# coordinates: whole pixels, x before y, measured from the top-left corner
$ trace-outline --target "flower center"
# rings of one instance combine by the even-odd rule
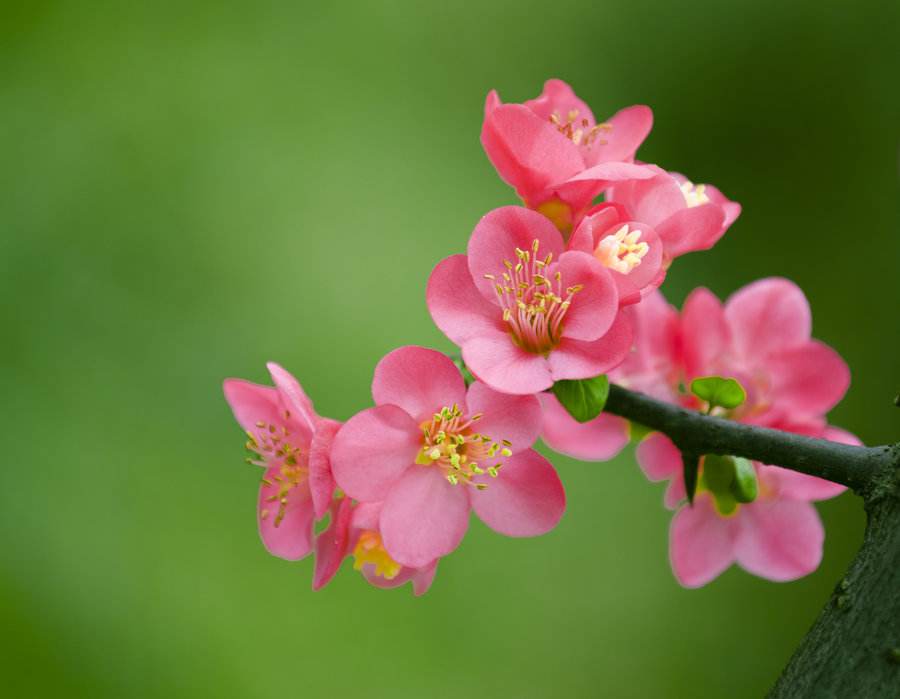
[[[602,264],[611,269],[622,274],[627,274],[640,265],[643,257],[647,254],[649,247],[646,242],[639,242],[641,235],[641,230],[629,231],[629,227],[626,223],[614,234],[604,237],[597,246],[594,255]]]
[[[361,570],[365,565],[370,564],[374,566],[375,574],[388,580],[395,578],[403,566],[391,558],[384,547],[379,533],[371,530],[365,530],[361,534],[352,554],[355,560],[353,566],[355,570]]]
[[[434,414],[431,421],[422,423],[421,428],[423,433],[422,448],[417,457],[416,464],[437,466],[444,471],[446,479],[453,485],[461,484],[474,486],[479,491],[487,488],[487,484],[472,481],[475,476],[487,473],[492,477],[498,477],[502,462],[490,463],[497,460],[498,456],[507,457],[512,456],[511,443],[505,439],[497,443],[490,437],[474,431],[473,426],[483,415],[476,414],[467,419],[457,404],[450,407],[442,407],[440,412]]]
[[[306,455],[289,441],[290,431],[283,425],[269,424],[259,420],[256,424],[257,432],[247,431],[248,439],[244,447],[254,455],[246,459],[248,463],[268,468],[276,466],[280,466],[278,475],[262,478],[262,484],[267,495],[263,501],[277,509],[274,519],[274,526],[279,527],[286,513],[291,492],[306,481],[308,474]],[[261,519],[266,520],[271,513],[270,507],[262,507],[260,514]],[[284,411],[285,420],[290,420],[290,412]]]
[[[710,199],[705,193],[705,184],[694,185],[691,181],[685,181],[680,187],[686,203],[689,208],[691,208],[709,203]]]
[[[573,109],[566,114],[565,118],[561,117],[559,112],[555,111],[550,115],[549,120],[557,129],[561,133],[578,146],[583,146],[588,150],[595,141],[601,145],[607,142],[599,138],[600,134],[611,131],[613,127],[611,124],[603,123],[592,126],[587,118],[579,118],[579,110]]]
[[[562,335],[562,322],[575,294],[582,289],[582,285],[563,287],[561,272],[557,271],[550,280],[547,269],[552,259],[552,252],[543,259],[538,258],[539,240],[534,240],[531,251],[515,248],[518,261],[515,265],[507,260],[502,261],[506,269],[499,277],[495,275],[485,275],[494,285],[499,302],[503,310],[503,320],[508,324],[514,342],[527,351],[539,354],[546,354],[558,345]]]

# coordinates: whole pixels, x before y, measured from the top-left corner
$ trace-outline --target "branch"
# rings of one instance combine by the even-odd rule
[[[683,453],[732,455],[780,466],[847,485],[863,497],[868,519],[863,545],[843,579],[837,584],[831,598],[772,689],[768,699],[879,697],[897,697],[900,684],[900,495],[900,445],[876,447],[851,446],[707,416],[613,385],[604,410],[666,434]]]
[[[738,456],[820,477],[849,487],[861,495],[872,483],[874,477],[894,461],[890,446],[864,447],[849,445],[737,422],[692,411],[612,384],[604,411],[638,423],[667,435],[683,453],[698,454],[714,454]]]

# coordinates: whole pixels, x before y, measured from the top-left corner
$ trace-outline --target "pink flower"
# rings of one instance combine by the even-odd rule
[[[568,243],[568,249],[585,252],[597,258],[609,271],[616,285],[620,305],[629,305],[638,302],[661,284],[665,276],[663,265],[663,244],[652,226],[629,219],[623,210],[615,205],[601,204],[593,209],[580,223]]]
[[[802,291],[787,279],[771,278],[752,283],[732,295],[724,306],[706,289],[695,290],[687,299],[680,317],[657,293],[634,308],[637,350],[614,374],[615,381],[639,390],[653,389],[654,396],[690,407],[699,407],[699,402],[685,391],[693,378],[714,375],[737,378],[748,393],[746,402],[728,414],[731,419],[848,443],[859,443],[855,436],[827,425],[824,414],[840,400],[849,385],[849,369],[834,350],[811,338],[811,312]],[[676,577],[687,588],[706,584],[734,562],[753,574],[776,581],[793,580],[816,570],[821,559],[824,533],[812,501],[833,497],[845,490],[843,486],[781,468],[754,463],[760,491],[756,501],[744,504],[728,502],[723,506],[710,488],[704,488],[703,467],[694,507],[681,506],[673,520],[670,535],[670,557]],[[676,510],[685,496],[680,453],[668,438],[655,432],[638,446],[637,458],[646,476],[652,481],[669,480],[665,505]]]
[[[438,561],[434,560],[421,567],[404,566],[393,559],[385,548],[379,527],[382,503],[360,503],[353,506],[349,498],[343,497],[335,500],[332,509],[332,519],[327,529],[316,537],[316,569],[312,589],[320,589],[332,579],[344,559],[348,556],[354,557],[354,569],[359,570],[369,583],[377,587],[388,588],[398,587],[411,580],[415,596],[423,595],[430,588],[435,575]]]
[[[551,387],[556,380],[589,378],[602,374],[623,360],[632,341],[629,321],[619,313],[617,284],[609,270],[596,257],[581,251],[565,251],[561,233],[541,215],[520,207],[503,207],[486,214],[476,226],[468,244],[468,255],[453,255],[437,265],[428,281],[427,304],[436,325],[461,348],[464,360],[474,375],[497,391],[514,394],[534,394]]]
[[[614,183],[606,193],[606,201],[621,206],[630,218],[654,227],[664,245],[666,263],[687,252],[709,249],[721,238],[740,213],[740,204],[729,200],[714,186],[707,184],[695,185],[679,173],[669,173],[656,166],[647,165],[656,174],[652,178],[636,179]]]
[[[589,107],[577,97],[567,84],[559,80],[548,80],[540,96],[523,104],[502,104],[495,90],[487,95],[481,139],[487,155],[503,180],[514,187],[527,206],[543,213],[564,233],[570,232],[594,199],[608,184],[634,178],[646,178],[654,176],[647,168],[632,163],[636,151],[652,128],[652,112],[647,106],[632,106],[617,113],[606,122],[597,123]]]
[[[470,508],[493,530],[509,536],[535,536],[553,529],[565,509],[565,493],[552,465],[530,448],[540,431],[540,407],[535,397],[499,394],[478,381],[467,390],[461,374],[449,358],[436,351],[418,347],[404,347],[387,354],[376,367],[372,389],[375,407],[359,412],[342,427],[335,438],[331,458],[337,485],[350,497],[364,503],[383,503],[372,531],[377,531],[388,557],[406,567],[420,569],[455,550],[467,530]]]
[[[248,461],[265,469],[260,487],[258,501],[258,519],[260,535],[267,550],[274,555],[289,560],[301,559],[311,552],[313,545],[313,521],[327,512],[335,486],[329,462],[330,446],[341,423],[317,416],[310,400],[294,377],[276,363],[268,363],[268,368],[276,387],[263,386],[237,379],[226,379],[223,387],[225,396],[238,422],[247,434],[246,448],[254,454]]]

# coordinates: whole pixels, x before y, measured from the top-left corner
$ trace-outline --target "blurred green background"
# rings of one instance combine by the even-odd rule
[[[545,78],[561,76],[603,117],[632,102],[652,105],[657,123],[640,156],[716,185],[744,205],[744,214],[714,251],[679,259],[664,288],[678,304],[692,287],[704,284],[723,296],[761,275],[784,274],[803,286],[814,308],[815,334],[839,350],[853,369],[854,384],[832,419],[872,444],[897,439],[898,335],[898,5],[894,3],[744,2],[594,2],[106,3],[3,3],[0,13],[0,287],[3,297],[2,404],[7,461],[1,473],[0,668],[8,696],[189,697],[371,696],[376,697],[758,697],[770,686],[853,555],[864,523],[860,502],[850,494],[820,506],[829,533],[820,571],[791,585],[763,582],[734,568],[699,592],[680,589],[669,572],[662,488],[645,483],[628,451],[612,463],[590,464],[555,458],[569,494],[568,514],[554,533],[536,540],[505,540],[476,522],[425,598],[371,588],[348,567],[321,593],[310,592],[311,560],[290,564],[267,556],[258,540],[253,517],[259,471],[243,463],[242,438],[220,393],[226,375],[266,381],[264,362],[274,358],[299,376],[322,414],[344,419],[368,404],[371,369],[384,352],[406,343],[451,348],[430,322],[423,299],[428,271],[444,255],[461,251],[478,216],[514,198],[493,172],[478,141],[484,95],[494,86],[511,102],[536,96]]]

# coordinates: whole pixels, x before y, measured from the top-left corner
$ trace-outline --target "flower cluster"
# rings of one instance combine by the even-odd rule
[[[431,349],[407,345],[389,353],[376,365],[372,386],[373,404],[342,423],[318,415],[297,380],[277,364],[268,364],[274,388],[229,378],[224,385],[225,396],[247,437],[248,461],[263,469],[256,514],[262,541],[271,554],[293,561],[315,552],[314,589],[327,585],[347,557],[371,585],[391,588],[411,581],[415,594],[423,594],[433,582],[439,560],[457,549],[467,530],[471,510],[494,531],[512,537],[536,536],[554,529],[565,511],[565,492],[553,465],[532,448],[539,437],[553,450],[585,460],[611,459],[630,440],[631,425],[607,413],[581,423],[555,390],[561,385],[595,380],[602,375],[657,398],[745,422],[846,442],[856,438],[827,425],[824,416],[848,388],[849,372],[836,352],[810,338],[810,311],[802,292],[787,280],[765,279],[735,293],[724,306],[707,290],[695,290],[679,315],[657,291],[677,256],[712,247],[738,217],[741,207],[712,186],[634,159],[651,128],[653,115],[647,106],[629,106],[601,123],[565,82],[549,80],[538,98],[519,104],[502,103],[494,91],[487,98],[480,141],[501,178],[515,189],[524,205],[495,208],[476,224],[464,252],[438,262],[427,283],[426,300],[433,321],[458,348],[471,380],[450,357]],[[670,481],[664,503],[675,512],[671,530],[671,561],[677,579],[686,587],[706,584],[734,561],[752,573],[774,580],[790,580],[817,568],[824,532],[811,501],[835,496],[843,488],[812,477],[723,455],[705,455],[694,500],[688,505],[679,452],[663,434],[649,434],[638,444],[637,459],[650,481]],[[713,376],[736,380],[747,398],[729,409],[702,400],[687,389],[694,379]]]

